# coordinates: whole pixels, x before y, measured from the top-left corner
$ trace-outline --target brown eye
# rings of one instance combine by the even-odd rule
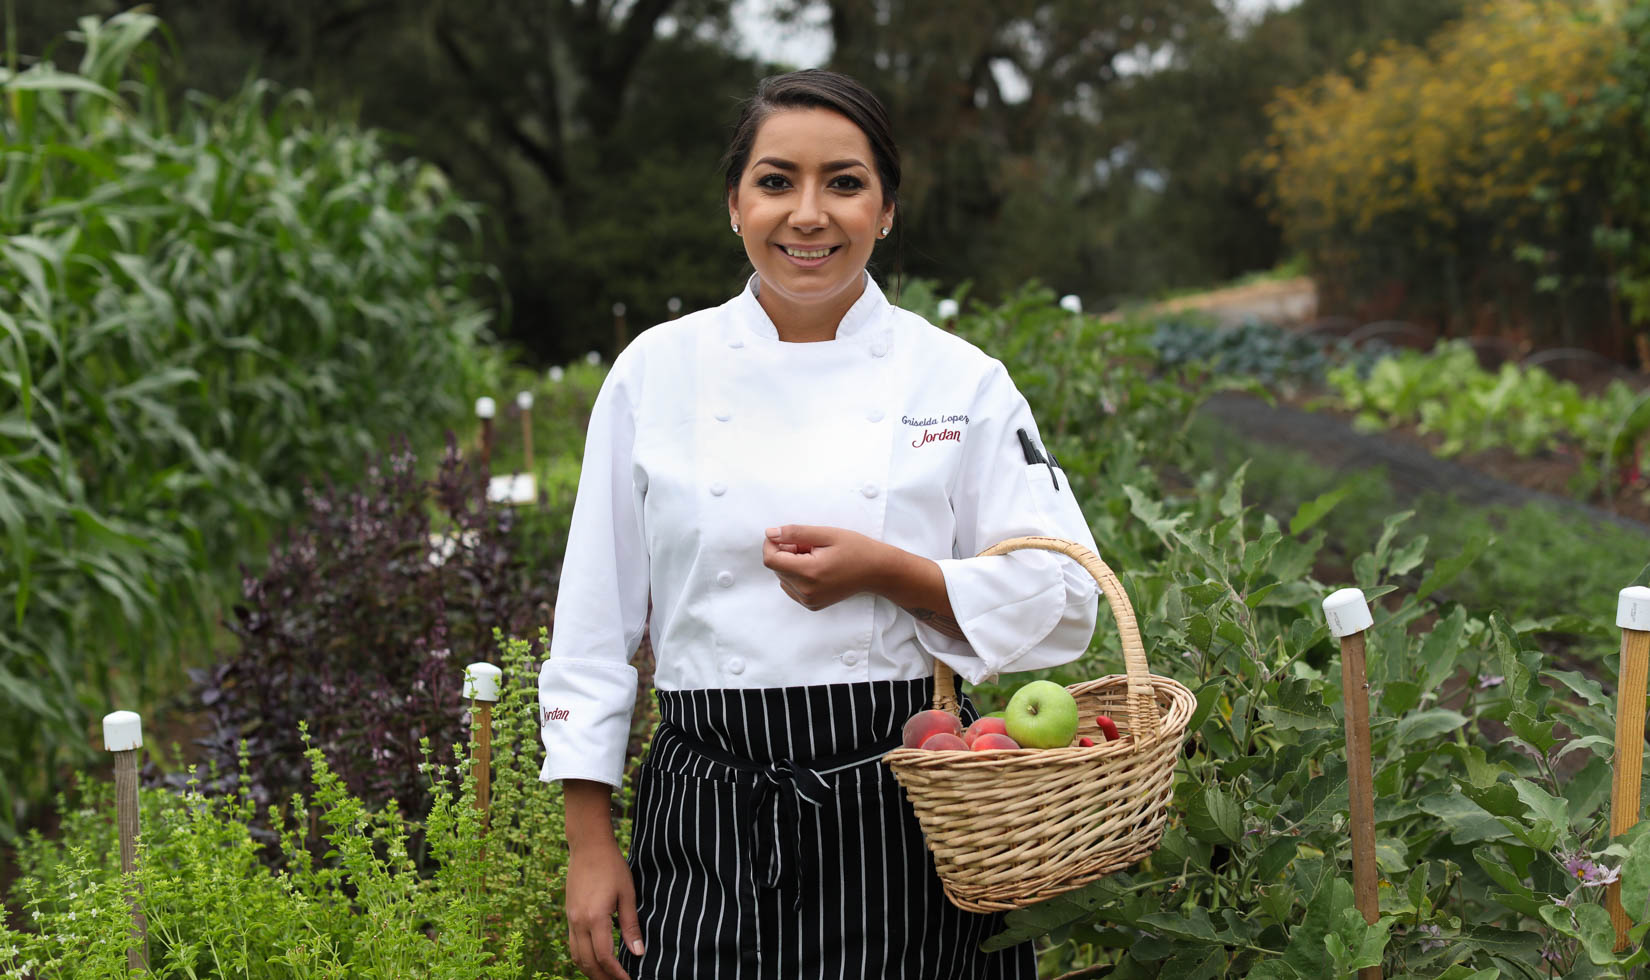
[[[767,189],[778,190],[783,189],[788,186],[788,182],[782,175],[775,173],[770,173],[759,178],[754,182],[759,186]]]

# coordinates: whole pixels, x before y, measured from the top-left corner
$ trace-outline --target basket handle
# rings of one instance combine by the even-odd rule
[[[1160,724],[1160,714],[1137,623],[1129,598],[1115,574],[1094,552],[1079,544],[1058,538],[1042,536],[1025,536],[1005,540],[981,552],[979,557],[1003,555],[1018,550],[1043,550],[1065,555],[1077,561],[1095,580],[1107,598],[1121,640],[1127,681],[1127,706],[1129,731],[1137,737],[1156,732]],[[934,707],[959,715],[960,707],[956,692],[955,672],[947,665],[935,657]]]

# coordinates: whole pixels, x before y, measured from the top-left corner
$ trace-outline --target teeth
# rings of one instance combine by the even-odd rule
[[[794,257],[806,259],[822,258],[830,254],[831,249],[827,248],[815,250],[797,250],[786,246],[782,246],[787,253]]]

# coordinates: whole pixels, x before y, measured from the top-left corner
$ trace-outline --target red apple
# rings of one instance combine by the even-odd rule
[[[961,737],[947,732],[941,732],[930,737],[922,744],[921,748],[932,751],[943,751],[968,750],[968,746]]]
[[[986,734],[994,734],[1007,735],[1006,722],[1003,718],[981,717],[971,724],[963,735],[964,740],[971,748],[979,737]]]
[[[960,721],[954,714],[938,709],[930,709],[915,714],[906,722],[903,731],[903,745],[908,748],[919,748],[932,736],[943,732],[961,738],[963,731]]]
[[[1118,739],[1119,735],[1117,727],[1113,720],[1109,716],[1101,715],[1096,718],[1097,725],[1108,741],[1114,741]]]
[[[971,746],[973,751],[985,751],[997,749],[1020,749],[1019,744],[1005,734],[987,732],[975,738]]]

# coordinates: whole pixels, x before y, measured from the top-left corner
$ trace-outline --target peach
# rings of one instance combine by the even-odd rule
[[[1012,738],[1005,734],[988,732],[980,735],[973,740],[972,751],[985,751],[997,749],[1017,749],[1021,748]]]
[[[1003,718],[982,717],[973,722],[962,736],[965,741],[971,748],[977,739],[983,735],[990,733],[1007,735],[1006,722]]]
[[[947,732],[941,732],[930,737],[920,745],[922,749],[933,751],[943,751],[968,750],[968,746],[961,737]]]
[[[931,709],[914,714],[905,724],[903,730],[903,746],[909,748],[918,748],[934,735],[947,732],[961,740],[963,730],[959,719],[951,713],[937,709]]]

